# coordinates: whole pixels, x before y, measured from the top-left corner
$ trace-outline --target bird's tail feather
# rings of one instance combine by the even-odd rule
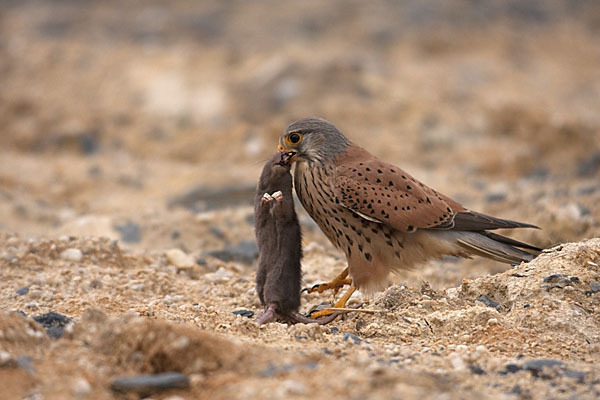
[[[522,247],[537,251],[540,250],[533,246],[499,235],[486,232],[463,231],[458,233],[457,242],[464,249],[473,254],[496,260],[497,261],[511,264],[523,262],[528,262],[535,258],[535,255],[515,247],[516,246]]]

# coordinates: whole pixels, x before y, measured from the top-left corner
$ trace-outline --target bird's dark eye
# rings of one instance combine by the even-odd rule
[[[294,133],[289,136],[289,139],[292,144],[296,144],[300,142],[301,138],[302,137],[298,134]]]

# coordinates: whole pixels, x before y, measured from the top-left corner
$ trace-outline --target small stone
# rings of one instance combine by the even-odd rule
[[[146,396],[160,391],[172,389],[188,389],[190,385],[189,379],[187,376],[177,372],[169,372],[165,373],[144,375],[139,375],[127,377],[120,377],[116,378],[112,381],[110,386],[113,391],[124,393],[132,392],[140,394],[142,396]]]
[[[579,162],[577,166],[577,173],[579,177],[593,176],[600,168],[600,151],[596,151],[598,152],[593,153],[587,158]]]
[[[136,243],[140,242],[141,238],[141,230],[140,225],[134,222],[129,221],[124,223],[115,225],[115,229],[121,234],[121,240],[126,243]]]
[[[35,371],[33,364],[33,358],[26,356],[20,356],[16,358],[16,363],[18,367],[32,373]]]
[[[16,294],[20,295],[24,295],[28,293],[29,291],[29,286],[25,286],[25,287],[20,288],[16,290]]]
[[[488,307],[494,308],[499,311],[501,307],[499,303],[489,298],[486,294],[483,294],[478,297],[476,301],[480,302],[487,306]]]
[[[254,316],[254,312],[250,310],[242,309],[238,310],[236,310],[232,312],[234,315],[241,315],[239,316],[250,318]]]
[[[449,358],[452,366],[455,371],[463,371],[467,368],[462,358],[458,355],[454,355]]]
[[[180,249],[172,249],[165,252],[166,256],[169,263],[177,267],[182,268],[189,268],[195,265],[194,258],[190,256],[185,253]]]
[[[525,370],[530,371],[534,377],[539,377],[545,368],[565,368],[565,363],[559,360],[547,359],[535,359],[527,361],[523,364],[522,369]]]
[[[208,256],[211,256],[225,262],[233,262],[231,261],[240,262],[246,264],[252,264],[258,256],[258,247],[255,241],[251,240],[242,240],[237,245],[220,250],[214,250],[203,253]]]
[[[176,350],[182,350],[186,348],[189,344],[190,341],[188,337],[184,336],[181,336],[171,344],[171,347]]]
[[[46,329],[46,332],[49,337],[57,339],[63,336],[65,327],[73,321],[70,318],[60,314],[54,312],[50,312],[45,314],[38,316],[32,318]]]
[[[225,282],[230,280],[232,273],[221,266],[216,272],[207,274],[206,273],[205,277],[207,280],[212,282],[219,283]]]
[[[0,351],[0,367],[7,365],[11,360],[12,362],[12,358],[8,352],[4,351]]]
[[[492,203],[505,201],[507,197],[506,193],[501,192],[497,192],[495,193],[490,193],[486,195],[486,201]]]
[[[291,379],[287,379],[282,382],[282,385],[286,393],[290,395],[302,395],[306,393],[306,387],[302,382],[295,380]]]
[[[469,371],[470,369],[471,373],[478,375],[486,375],[487,373],[485,370],[478,366],[471,364],[469,366]]]
[[[487,326],[495,326],[499,325],[499,323],[497,319],[495,318],[489,318],[487,322]]]
[[[553,274],[543,278],[543,282],[550,282],[559,280],[561,278],[567,277],[563,274]]]
[[[358,337],[354,334],[350,332],[343,332],[343,341],[347,341],[351,340],[354,344],[360,344],[364,340]]]
[[[504,373],[515,373],[522,370],[521,366],[511,363],[509,365],[508,363],[505,367]]]
[[[83,257],[83,255],[82,251],[76,248],[71,248],[64,250],[60,255],[61,259],[68,261],[76,262],[80,261]]]
[[[76,395],[82,397],[88,395],[91,391],[92,390],[91,386],[87,380],[81,377],[75,379],[72,385],[72,392]]]
[[[598,281],[591,281],[590,284],[590,288],[593,293],[599,292],[600,290],[600,282]]]

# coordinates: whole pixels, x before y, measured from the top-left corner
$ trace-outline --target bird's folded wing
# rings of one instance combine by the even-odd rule
[[[430,228],[442,225],[452,227],[454,215],[458,211],[466,211],[461,205],[429,188],[399,168],[376,159],[350,162],[337,165],[335,173],[335,191],[342,204],[362,217],[382,223],[404,232],[411,232],[421,228]]]

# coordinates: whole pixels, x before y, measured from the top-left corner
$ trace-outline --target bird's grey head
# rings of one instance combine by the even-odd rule
[[[278,149],[285,154],[281,157],[287,159],[290,163],[296,161],[307,161],[323,163],[334,158],[341,153],[344,152],[349,144],[349,140],[331,123],[323,119],[319,118],[310,117],[301,119],[292,123],[284,132],[280,137]]]

